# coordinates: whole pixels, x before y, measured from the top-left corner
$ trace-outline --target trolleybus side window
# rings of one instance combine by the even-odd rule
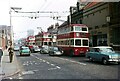
[[[74,39],[71,39],[70,41],[70,45],[74,45]]]
[[[71,31],[75,30],[74,29],[72,25],[71,27]]]
[[[81,39],[76,39],[75,42],[76,47],[77,46],[81,46]]]

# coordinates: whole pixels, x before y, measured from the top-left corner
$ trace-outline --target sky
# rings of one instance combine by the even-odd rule
[[[32,12],[41,11],[48,12],[46,11],[56,12],[56,11],[60,13],[38,13],[40,14],[34,13],[29,13],[25,14],[21,13],[15,13],[12,9],[11,16],[12,14],[11,21],[13,28],[14,34],[14,38],[17,39],[24,37],[26,37],[27,33],[26,34],[27,30],[32,29],[36,32],[35,33],[36,35],[38,31],[41,31],[37,29],[37,27],[41,27],[44,31],[47,31],[47,29],[49,26],[58,22],[58,23],[62,24],[64,22],[54,20],[50,17],[55,16],[60,16],[62,17],[58,19],[65,20],[67,20],[67,16],[69,15],[69,10],[70,6],[76,6],[77,0],[0,0],[0,25],[5,25],[9,26],[10,24],[10,17],[9,10],[10,12],[10,7],[17,7],[22,8],[22,9],[18,11],[25,12]],[[40,16],[39,18],[35,19],[34,19],[28,18],[33,16]],[[44,16],[49,16],[47,17],[42,17]]]

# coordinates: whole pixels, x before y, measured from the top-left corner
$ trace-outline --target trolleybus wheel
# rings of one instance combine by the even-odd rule
[[[74,56],[74,51],[72,50],[70,50],[70,55],[71,57]]]

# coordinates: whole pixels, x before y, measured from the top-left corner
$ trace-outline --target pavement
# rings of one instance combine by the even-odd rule
[[[13,57],[13,61],[14,62],[10,63],[9,58],[9,54],[7,50],[5,50],[4,49],[3,54],[1,61],[2,59],[0,70],[0,80],[5,78],[8,77],[12,76],[20,72],[20,69],[15,53]]]

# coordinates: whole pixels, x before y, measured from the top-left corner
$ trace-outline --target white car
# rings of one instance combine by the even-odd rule
[[[20,47],[18,46],[14,46],[14,51],[19,51]]]

